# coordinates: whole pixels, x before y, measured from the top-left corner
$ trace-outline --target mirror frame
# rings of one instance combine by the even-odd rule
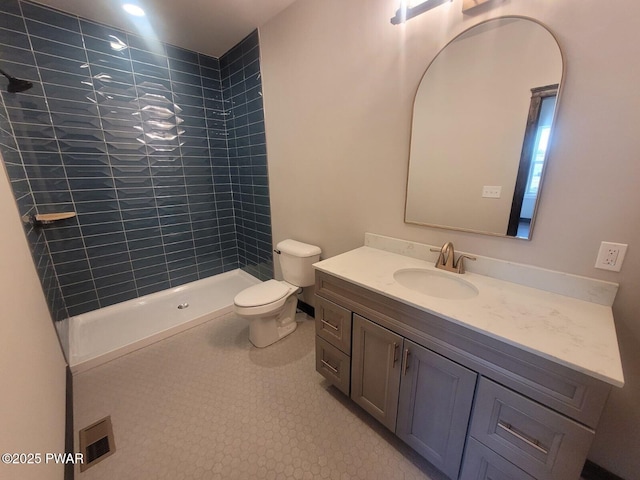
[[[487,19],[470,26],[457,34],[438,50],[437,54],[431,60],[421,77],[413,97],[413,103],[411,111],[411,128],[409,138],[409,155],[407,166],[407,176],[405,188],[405,198],[404,223],[409,224],[462,232],[475,233],[497,237],[530,241],[532,237],[534,225],[536,221],[550,154],[553,149],[555,132],[558,119],[559,107],[564,85],[566,70],[566,59],[557,37],[545,24],[534,18],[518,15],[506,15]],[[549,138],[549,146],[545,153],[538,191],[532,215],[528,237],[520,237],[486,231],[414,221],[407,220],[407,207],[409,199],[409,180],[411,164],[411,149],[414,132],[413,125],[415,113],[415,101],[423,81],[429,69],[443,51],[451,44],[474,28],[493,21],[508,19],[520,19],[534,22],[547,31],[555,41],[559,52],[562,65],[559,81]],[[520,164],[522,157],[522,152],[518,160]]]

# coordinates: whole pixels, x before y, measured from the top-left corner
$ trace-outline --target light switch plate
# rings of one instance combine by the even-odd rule
[[[462,11],[465,12],[471,9],[488,2],[489,0],[463,0]]]
[[[601,244],[596,261],[595,268],[619,272],[621,268],[628,245],[624,244],[603,241]]]
[[[485,186],[483,187],[482,196],[484,198],[500,198],[501,196],[501,186]]]

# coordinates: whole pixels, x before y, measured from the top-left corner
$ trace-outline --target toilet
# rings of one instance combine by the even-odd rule
[[[234,299],[234,312],[239,316],[249,320],[249,338],[252,344],[261,348],[272,344],[294,331],[297,325],[295,319],[297,303],[297,294],[302,291],[301,288],[315,284],[313,265],[319,260],[321,252],[319,247],[288,239],[278,243],[275,252],[278,256],[284,280],[271,280],[252,286],[238,293]]]

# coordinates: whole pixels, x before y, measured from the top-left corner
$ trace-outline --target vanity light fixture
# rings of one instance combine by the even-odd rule
[[[391,18],[391,23],[395,25],[406,22],[408,20],[444,3],[450,2],[453,0],[401,0],[399,8],[396,12],[395,16]]]
[[[133,16],[140,17],[144,17],[145,15],[145,11],[139,6],[135,4],[127,3],[128,4],[123,4],[122,7],[127,13]]]

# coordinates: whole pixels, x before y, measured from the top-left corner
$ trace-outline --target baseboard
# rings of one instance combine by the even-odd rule
[[[65,452],[74,455],[74,432],[73,409],[73,376],[70,367],[66,366],[66,384],[65,407]],[[64,474],[64,480],[74,480],[75,474],[73,462],[65,463]]]
[[[313,318],[315,318],[315,311],[314,307],[301,300],[298,299],[297,308],[309,316]]]
[[[581,474],[582,479],[587,480],[623,480],[622,478],[614,474],[594,463],[589,460],[587,460]]]

